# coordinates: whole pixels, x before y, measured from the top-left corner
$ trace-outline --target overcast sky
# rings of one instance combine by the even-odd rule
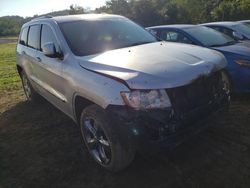
[[[50,12],[55,11],[66,9],[68,9],[71,4],[75,4],[86,8],[88,7],[92,9],[94,9],[103,5],[104,5],[106,0],[0,0],[0,16],[13,15],[17,15],[25,17],[28,16],[32,16],[36,14],[42,14]]]

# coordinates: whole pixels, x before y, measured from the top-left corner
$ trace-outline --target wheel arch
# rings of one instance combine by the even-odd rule
[[[16,65],[17,69],[17,70],[19,74],[20,75],[23,70],[23,69],[20,65]]]
[[[78,124],[79,124],[82,111],[82,110],[91,105],[95,104],[97,104],[92,101],[78,94],[75,94],[73,98],[73,109],[75,120]]]

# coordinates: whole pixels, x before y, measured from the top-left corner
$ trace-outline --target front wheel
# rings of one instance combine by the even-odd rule
[[[233,92],[233,89],[231,80],[227,72],[223,71],[222,70],[222,75],[223,89],[226,91],[229,96],[231,96]]]
[[[111,122],[106,113],[103,109],[96,105],[91,105],[82,111],[80,122],[81,132],[86,146],[92,158],[100,165],[108,170],[113,171],[119,171],[123,169],[129,165],[132,161],[134,157],[134,152],[132,147],[124,147],[121,143],[118,136],[117,132],[113,128],[112,122]],[[129,143],[126,144],[129,145]]]

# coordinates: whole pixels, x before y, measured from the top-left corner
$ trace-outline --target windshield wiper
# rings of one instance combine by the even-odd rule
[[[149,41],[151,42],[148,41],[146,42],[136,42],[128,45],[128,47],[132,46],[136,46],[150,43],[153,43],[155,41]]]

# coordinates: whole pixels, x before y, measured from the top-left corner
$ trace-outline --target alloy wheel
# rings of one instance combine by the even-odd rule
[[[110,163],[111,159],[111,148],[110,143],[105,133],[95,120],[91,118],[86,118],[83,123],[83,128],[82,132],[85,139],[86,144],[91,154],[98,163],[102,165],[106,165]]]

